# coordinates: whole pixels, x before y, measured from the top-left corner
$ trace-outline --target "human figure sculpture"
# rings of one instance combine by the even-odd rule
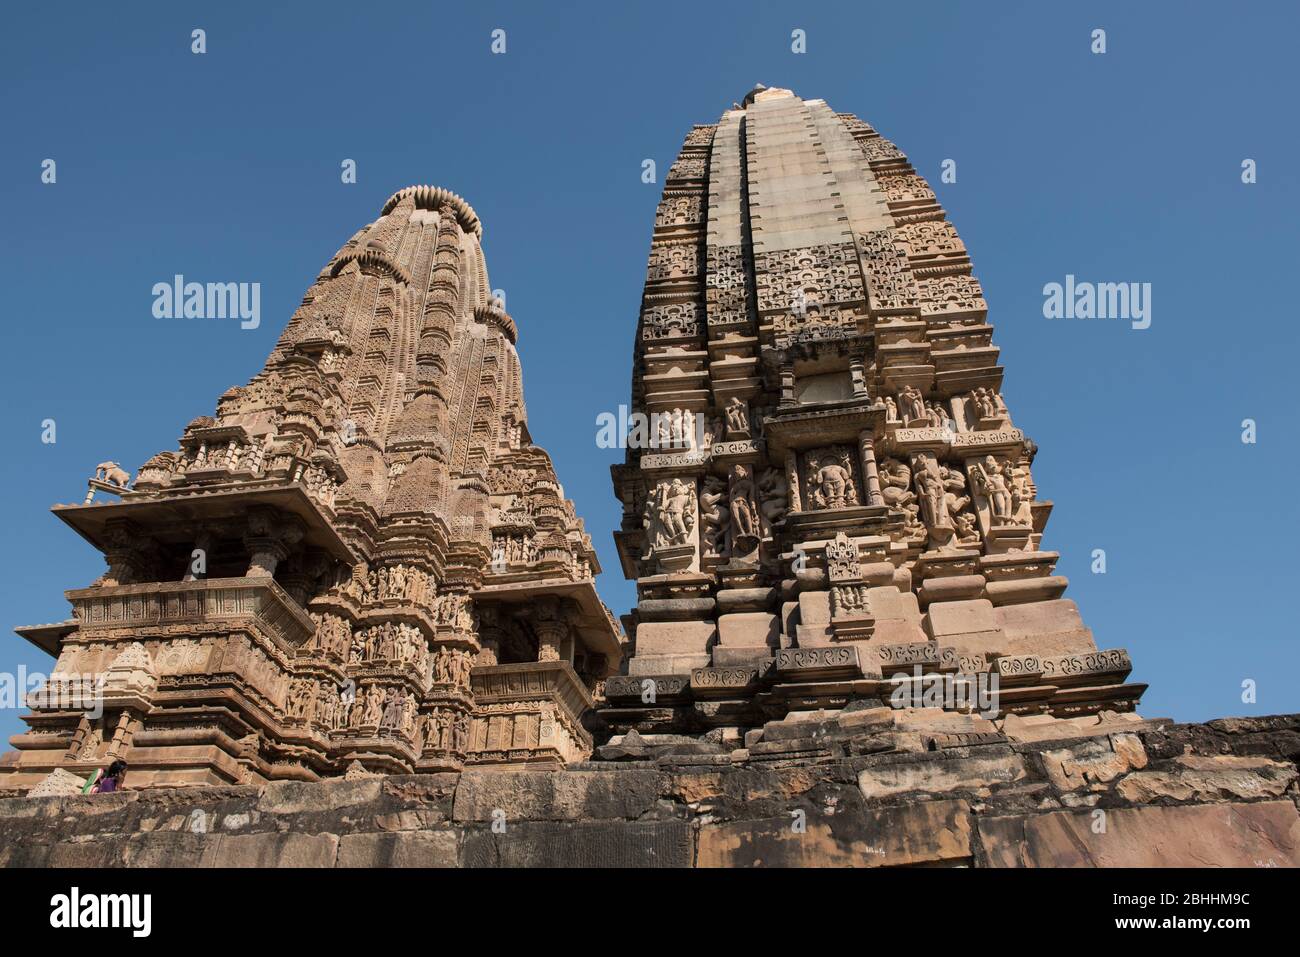
[[[743,399],[734,395],[726,404],[725,411],[728,433],[744,434],[749,432],[749,422],[748,403]]]
[[[691,505],[692,496],[690,488],[679,479],[675,479],[669,484],[659,486],[657,513],[659,528],[656,544],[660,546],[683,544],[688,540],[694,521]]]
[[[945,500],[945,488],[940,476],[929,468],[923,467],[915,472],[916,484],[927,527],[948,527],[950,523]]]
[[[730,485],[730,508],[733,542],[757,538],[758,530],[756,508],[754,503],[755,491],[751,470],[746,465],[735,465],[732,470]]]
[[[758,475],[757,482],[757,490],[759,498],[759,507],[762,525],[761,530],[762,534],[768,534],[773,524],[782,520],[787,512],[789,501],[789,492],[788,485],[780,469],[771,466]]]
[[[722,555],[724,547],[724,534],[730,522],[730,516],[723,503],[726,496],[726,483],[718,476],[709,476],[705,480],[700,496],[701,535],[704,555]]]
[[[904,422],[909,423],[916,421],[927,421],[928,413],[922,393],[914,385],[908,384],[899,393],[899,404]]]
[[[1006,475],[994,456],[988,455],[985,460],[984,464],[974,463],[971,468],[971,475],[978,489],[988,501],[992,516],[997,520],[997,524],[1009,524],[1013,514],[1012,497]]]

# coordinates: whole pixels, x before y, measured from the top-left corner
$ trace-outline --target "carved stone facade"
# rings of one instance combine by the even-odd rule
[[[1001,680],[998,714],[1061,719],[1132,711],[1145,686],[1124,683],[1131,667],[1122,649],[1099,651],[1041,542],[1052,503],[1039,500],[1031,469],[1037,448],[1011,421],[983,294],[964,246],[932,192],[898,149],[862,120],[783,90],[758,88],[715,124],[693,128],[667,178],[652,237],[632,384],[634,410],[678,409],[713,426],[711,444],[673,455],[633,448],[612,474],[625,514],[617,540],[624,574],[638,582],[638,606],[625,620],[634,647],[623,676],[607,682],[603,731],[708,732],[726,739],[792,713],[891,695],[899,670]]]
[[[593,743],[579,722],[601,680],[617,670],[621,654],[619,626],[594,592],[597,556],[545,453],[529,437],[514,322],[489,287],[478,217],[463,199],[438,187],[401,189],[321,270],[258,376],[221,396],[215,413],[192,420],[174,449],[150,457],[131,484],[115,462],[101,463],[84,505],[55,506],[54,512],[104,553],[109,568],[93,585],[68,592],[73,617],[61,623],[20,628],[20,634],[57,657],[52,688],[69,675],[103,675],[103,716],[92,718],[52,696],[36,707],[0,764],[0,787],[29,787],[59,768],[82,776],[119,756],[129,762],[132,786],[302,780],[353,773],[448,771],[475,764],[557,765],[587,756]]]

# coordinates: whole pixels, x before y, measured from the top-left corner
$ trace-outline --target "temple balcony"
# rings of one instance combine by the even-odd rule
[[[536,765],[558,767],[570,762],[586,760],[592,752],[592,739],[581,723],[581,715],[592,706],[592,697],[567,661],[539,661],[477,667],[470,673],[475,702],[467,764],[473,766]]]
[[[307,613],[273,579],[239,577],[128,584],[72,590],[65,593],[72,603],[79,634],[111,638],[123,630],[136,640],[147,639],[155,629],[159,637],[174,637],[178,626],[202,626],[204,630],[255,630],[290,652],[310,640],[316,627]]]

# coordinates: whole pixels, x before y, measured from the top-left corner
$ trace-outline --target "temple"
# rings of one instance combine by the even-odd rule
[[[631,404],[652,423],[612,473],[624,516],[616,540],[624,575],[637,581],[638,604],[624,620],[634,651],[623,675],[608,680],[602,718],[609,732],[706,734],[719,741],[758,743],[761,725],[803,714],[830,714],[867,702],[918,702],[939,676],[958,688],[995,688],[990,706],[979,708],[980,723],[943,725],[1030,738],[1073,721],[1078,728],[1127,723],[1145,685],[1124,683],[1132,667],[1124,649],[1099,649],[1054,568],[1059,555],[1041,546],[1052,504],[1038,497],[1032,471],[1036,446],[1013,422],[982,290],[965,247],[930,189],[895,145],[856,117],[784,90],[759,87],[712,124],[693,127],[668,173],[656,216],[636,337]]]
[[[65,593],[73,608],[69,620],[16,630],[57,659],[51,679],[0,765],[0,788],[26,788],[54,777],[66,786],[118,757],[129,761],[132,787],[309,780],[338,775],[455,771],[467,766],[554,768],[589,755],[593,741],[580,720],[601,680],[621,663],[620,629],[592,586],[598,559],[545,451],[531,442],[523,400],[516,325],[490,290],[477,215],[462,198],[437,187],[417,186],[398,191],[319,273],[259,375],[222,395],[214,413],[190,421],[174,450],[160,452],[142,465],[133,481],[113,462],[102,463],[83,504],[55,506],[54,513],[104,554],[108,568],[97,581]],[[103,705],[88,712],[69,690],[77,675],[96,675]]]
[[[1135,713],[1145,685],[1131,682],[1128,653],[1094,641],[1043,543],[1052,504],[1039,498],[1033,472],[1036,449],[1009,409],[983,294],[962,241],[904,155],[863,121],[786,90],[758,87],[712,125],[695,126],[665,178],[637,326],[625,458],[611,470],[623,513],[614,544],[638,599],[620,627],[593,589],[597,555],[525,420],[514,323],[488,285],[477,215],[459,196],[424,185],[401,190],[321,271],[261,372],[130,476],[114,462],[101,463],[84,502],[53,509],[108,560],[99,580],[71,591],[69,620],[17,630],[58,660],[0,767],[0,866],[894,867],[1300,866],[1299,715],[1255,715],[1186,725]],[[81,796],[88,774],[125,759],[124,792]]]

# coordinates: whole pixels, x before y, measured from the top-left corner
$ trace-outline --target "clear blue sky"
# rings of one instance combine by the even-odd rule
[[[1127,646],[1149,691],[1143,713],[1184,719],[1299,711],[1294,514],[1281,482],[1300,473],[1295,422],[1297,157],[1295,40],[1300,24],[1294,4],[799,3],[507,4],[293,3],[12,5],[0,36],[4,97],[0,174],[6,319],[0,390],[6,544],[0,551],[0,620],[5,626],[65,619],[63,589],[87,585],[104,567],[99,555],[46,511],[53,502],[78,502],[95,463],[113,457],[133,469],[257,370],[310,281],[332,253],[400,186],[432,182],[462,193],[483,217],[489,270],[518,323],[533,436],[549,450],[602,555],[602,596],[620,614],[635,598],[620,574],[610,535],[620,517],[607,472],[619,453],[595,446],[595,415],[627,401],[633,333],[658,189],[640,181],[643,158],[666,170],[690,124],[711,121],[760,81],[862,116],[898,144],[933,185],[972,253],[1007,370],[1005,393],[1016,420],[1041,446],[1034,473],[1042,496],[1056,503],[1046,539],[1101,647]],[[178,272],[196,280],[261,282],[262,327],[153,319],[151,287]],[[1042,287],[1065,278],[1153,284],[1153,326],[1044,320]],[[0,670],[49,667],[49,660],[14,636],[0,640]],[[1108,574],[1089,573],[1092,549],[1106,549]],[[1258,184],[1240,183],[1242,159],[1258,161]],[[344,158],[358,161],[359,183],[339,182]],[[1258,444],[1241,443],[1241,420],[1258,421]],[[0,736],[22,728],[13,710],[0,712]],[[507,54],[490,54],[492,29],[506,29]],[[194,27],[207,30],[207,54],[189,52]],[[1090,53],[1090,32],[1106,29],[1108,53]],[[957,160],[958,182],[939,183],[940,163]],[[44,158],[57,160],[57,184],[39,182]],[[792,29],[806,30],[808,53],[790,53]],[[57,444],[40,443],[44,418],[57,420]],[[1241,681],[1258,681],[1258,703],[1241,702]]]

